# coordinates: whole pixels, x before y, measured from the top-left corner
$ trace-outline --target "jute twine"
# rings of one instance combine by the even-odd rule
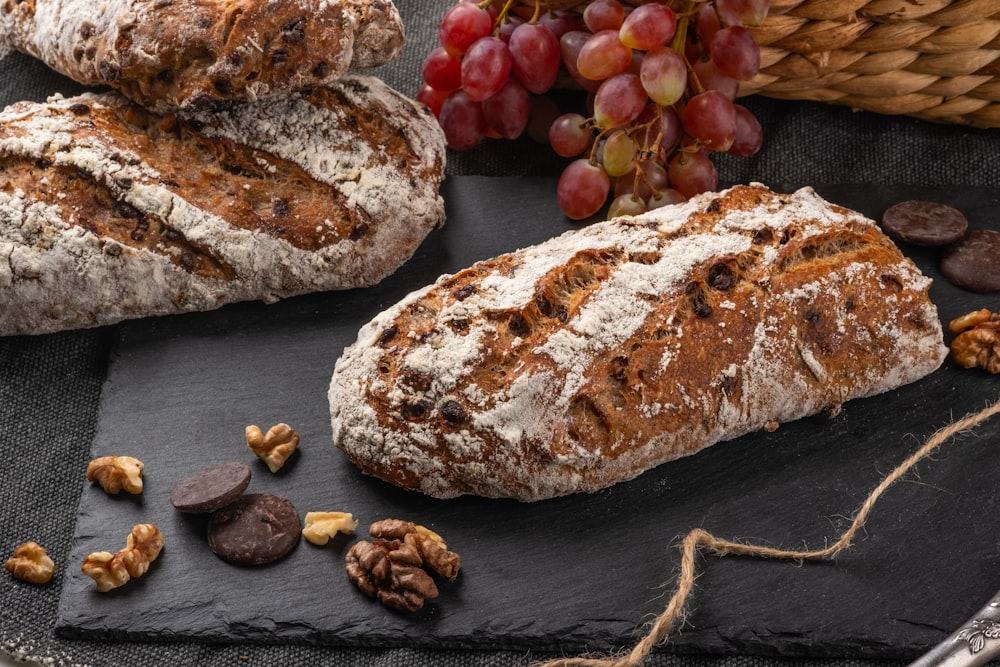
[[[831,103],[888,115],[907,115],[934,122],[1000,128],[1000,0],[771,0],[768,16],[762,25],[749,28],[761,49],[761,70],[757,77],[741,86],[740,95],[759,94],[773,98]],[[516,0],[521,5],[535,7],[537,1],[550,8],[582,13],[589,2],[578,0]],[[641,4],[641,0],[622,0],[627,4]]]
[[[857,512],[851,525],[835,542],[825,548],[813,550],[789,550],[745,543],[719,538],[700,528],[692,530],[683,540],[680,573],[675,591],[663,611],[652,623],[646,634],[626,655],[601,657],[587,656],[561,658],[541,663],[535,667],[638,667],[656,646],[664,642],[675,625],[683,618],[687,602],[692,593],[697,575],[695,561],[700,549],[715,556],[735,555],[790,560],[798,562],[830,558],[851,546],[851,542],[864,525],[876,502],[883,493],[920,461],[928,456],[950,438],[972,429],[1000,412],[1000,400],[986,408],[952,423],[936,432],[917,450],[888,474],[869,495]]]

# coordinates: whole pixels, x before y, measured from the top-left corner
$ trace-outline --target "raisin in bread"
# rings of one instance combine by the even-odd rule
[[[123,319],[210,309],[235,301],[274,299],[309,292],[368,286],[383,279],[406,261],[445,214],[439,187],[444,174],[445,144],[439,125],[427,109],[371,77],[349,75],[327,87],[283,98],[271,98],[209,113],[155,115],[113,93],[11,105],[0,116],[0,334],[39,333],[109,324]]]
[[[636,216],[611,219],[523,250],[484,261],[415,292],[368,323],[337,362],[329,390],[334,442],[363,472],[442,499],[467,494],[532,501],[575,492],[593,492],[720,441],[822,411],[833,413],[848,399],[876,394],[915,380],[936,369],[946,356],[939,319],[928,297],[929,280],[863,215],[827,203],[809,188],[785,196],[754,183]]]
[[[255,99],[332,82],[350,68],[374,67],[393,60],[405,44],[402,21],[392,0],[182,0],[0,0],[0,43],[38,58],[54,69],[83,84],[111,86],[144,105],[159,111],[205,105],[225,100]]]

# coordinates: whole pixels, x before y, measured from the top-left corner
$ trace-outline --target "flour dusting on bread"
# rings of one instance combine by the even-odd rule
[[[0,192],[0,280],[0,334],[35,333],[108,324],[128,318],[206,310],[237,301],[278,299],[302,293],[373,285],[397,269],[445,218],[439,187],[444,175],[445,147],[442,132],[430,112],[371,76],[349,75],[332,85],[288,98],[273,98],[207,113],[156,115],[111,92],[13,105],[0,113],[0,165],[6,177]]]
[[[231,0],[227,2],[123,0],[36,0],[20,2],[0,2],[0,42],[35,57],[82,84],[112,86],[134,100],[158,111],[208,106],[227,101],[242,101],[287,95],[310,87],[328,85],[352,69],[372,68],[397,58],[405,42],[402,20],[392,0]]]
[[[337,363],[329,393],[335,442],[364,472],[437,497],[471,494],[532,500],[605,487],[722,440],[824,410],[834,414],[844,401],[881,392],[920,378],[940,365],[945,351],[936,311],[926,295],[930,283],[866,217],[826,202],[809,189],[782,196],[756,184],[698,197],[680,205],[596,224],[523,250],[480,263],[414,293],[367,324]]]

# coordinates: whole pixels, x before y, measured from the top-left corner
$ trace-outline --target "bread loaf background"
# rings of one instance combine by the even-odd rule
[[[365,473],[442,499],[467,494],[532,501],[571,493],[597,491],[722,440],[822,411],[835,415],[844,401],[883,392],[917,379],[938,368],[946,353],[936,309],[926,296],[930,282],[868,218],[826,202],[808,188],[783,196],[756,184],[694,198],[685,204],[596,224],[526,249],[479,263],[413,293],[369,322],[337,361],[329,392],[334,442]]]
[[[132,99],[158,111],[207,105],[229,100],[252,100],[331,83],[351,68],[368,68],[391,62],[403,48],[405,37],[401,18],[392,0],[234,0],[226,3],[209,0],[32,0],[28,2],[5,0],[0,4],[0,44],[42,59],[48,66],[85,85],[112,85]]]
[[[371,76],[348,75],[327,87],[210,112],[155,115],[113,93],[12,105],[0,114],[0,334],[39,333],[109,324],[123,319],[210,309],[235,301],[276,299],[302,293],[372,285],[396,270],[445,216],[439,189],[445,162],[444,137],[431,113]]]

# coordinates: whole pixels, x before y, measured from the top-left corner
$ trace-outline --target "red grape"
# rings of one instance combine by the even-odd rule
[[[583,14],[583,21],[593,34],[605,30],[618,30],[622,24],[625,17],[625,10],[623,5],[616,0],[594,0],[585,7]]]
[[[564,214],[571,219],[580,220],[590,217],[599,211],[607,199],[610,186],[610,178],[600,166],[592,164],[586,159],[581,158],[570,163],[565,169],[559,179],[557,187],[557,200]]]
[[[636,149],[635,143],[631,136],[625,131],[617,131],[610,134],[604,142],[601,161],[605,171],[610,177],[620,177],[634,170]]]
[[[563,65],[571,77],[580,87],[589,92],[595,92],[601,83],[587,78],[580,74],[577,65],[580,52],[584,44],[593,36],[589,33],[582,31],[569,31],[560,38],[560,51]]]
[[[747,109],[740,105],[733,105],[736,113],[736,132],[734,140],[728,151],[730,154],[742,157],[750,156],[756,153],[762,145],[763,139],[763,131],[758,119]]]
[[[688,199],[677,190],[668,188],[651,195],[647,201],[647,205],[650,210],[668,205],[680,203]]]
[[[422,77],[427,84],[440,91],[451,91],[461,87],[461,58],[451,54],[443,47],[437,47],[430,52],[425,59],[422,68]]]
[[[514,30],[525,23],[525,20],[513,15],[508,14],[507,18],[500,26],[497,35],[501,40],[509,44],[510,37]]]
[[[704,89],[716,90],[723,93],[729,100],[735,100],[739,90],[739,81],[720,72],[714,63],[710,60],[696,62],[692,67],[694,74],[698,81]]]
[[[537,143],[547,143],[549,139],[549,133],[551,126],[560,113],[557,103],[548,96],[537,95],[531,97],[531,109],[528,124],[526,130],[529,137]]]
[[[619,36],[622,43],[629,48],[646,51],[654,48],[663,45],[673,37],[676,30],[676,18],[673,11],[668,6],[653,3],[642,5],[633,10],[624,20],[619,31]]]
[[[673,187],[687,199],[697,194],[715,190],[718,184],[716,168],[710,159],[700,152],[692,152],[681,150],[671,160],[668,166],[668,177]]]
[[[660,106],[652,103],[647,105],[640,116],[634,122],[635,126],[640,127],[643,145],[653,154],[661,158],[667,154],[671,154],[681,136],[680,119],[672,106]]]
[[[669,47],[661,46],[649,51],[643,59],[639,74],[642,85],[649,97],[658,104],[668,107],[678,101],[686,90],[688,75],[687,66],[682,56]],[[643,5],[647,7],[653,5]]]
[[[632,171],[617,179],[614,190],[615,196],[628,193],[634,194],[643,199],[648,199],[655,191],[659,191],[668,187],[668,180],[666,168],[658,161],[649,160],[640,164]]]
[[[450,91],[442,91],[435,89],[430,86],[425,84],[420,89],[415,96],[416,100],[426,105],[436,117],[439,117],[443,103],[451,93]]]
[[[760,50],[749,31],[741,26],[730,26],[716,32],[712,39],[710,46],[711,59],[721,73],[741,81],[747,81],[756,76],[760,68]]]
[[[595,34],[581,46],[577,61],[577,69],[582,76],[592,80],[604,80],[626,71],[632,60],[632,50],[621,43],[616,30],[605,30]]]
[[[648,97],[637,75],[625,73],[615,76],[603,82],[595,95],[594,104],[594,118],[598,125],[605,128],[615,127],[627,124],[637,118],[645,108],[648,101]]]
[[[682,123],[685,132],[711,150],[724,151],[728,149],[735,139],[736,127],[736,116],[733,103],[719,91],[709,90],[690,98],[682,114]]]
[[[661,111],[660,124],[656,131],[661,132],[659,147],[667,154],[672,153],[682,135],[682,131],[680,119],[676,111],[671,107],[664,107]]]
[[[454,55],[463,55],[474,42],[489,35],[493,28],[493,18],[489,12],[471,3],[464,2],[454,6],[446,12],[439,26],[439,39],[442,46]]]
[[[695,28],[697,37],[701,45],[707,48],[716,32],[722,28],[718,15],[713,7],[710,3],[706,2],[698,8],[695,18]]]
[[[745,25],[756,26],[762,24],[768,13],[769,0],[715,0],[716,7],[724,22],[728,25]]]
[[[469,49],[462,60],[461,76],[463,89],[473,101],[482,101],[498,92],[509,77],[512,65],[512,58],[508,46],[497,37],[486,37],[475,42]]]
[[[539,17],[539,23],[546,26],[557,38],[561,38],[565,33],[575,30],[579,30],[584,27],[582,19],[571,13],[572,12],[562,12],[546,13]]]
[[[525,23],[517,27],[511,34],[509,46],[512,59],[512,71],[528,91],[538,94],[546,93],[553,85],[558,75],[561,62],[560,45],[558,38],[545,25]]]
[[[645,200],[631,194],[623,194],[614,198],[612,202],[609,206],[608,217],[611,218],[626,215],[637,215],[648,211]]]
[[[516,79],[510,78],[497,93],[482,102],[483,112],[487,125],[501,137],[513,140],[522,134],[528,122],[531,108],[531,95]]]
[[[564,157],[571,157],[579,155],[590,146],[592,138],[591,130],[585,125],[586,120],[581,114],[571,112],[560,115],[552,124],[549,129],[549,143],[557,154]]]
[[[482,108],[480,103],[470,99],[464,91],[459,90],[451,94],[442,105],[439,118],[448,146],[455,150],[461,151],[470,149],[481,142],[486,136],[488,128]]]

